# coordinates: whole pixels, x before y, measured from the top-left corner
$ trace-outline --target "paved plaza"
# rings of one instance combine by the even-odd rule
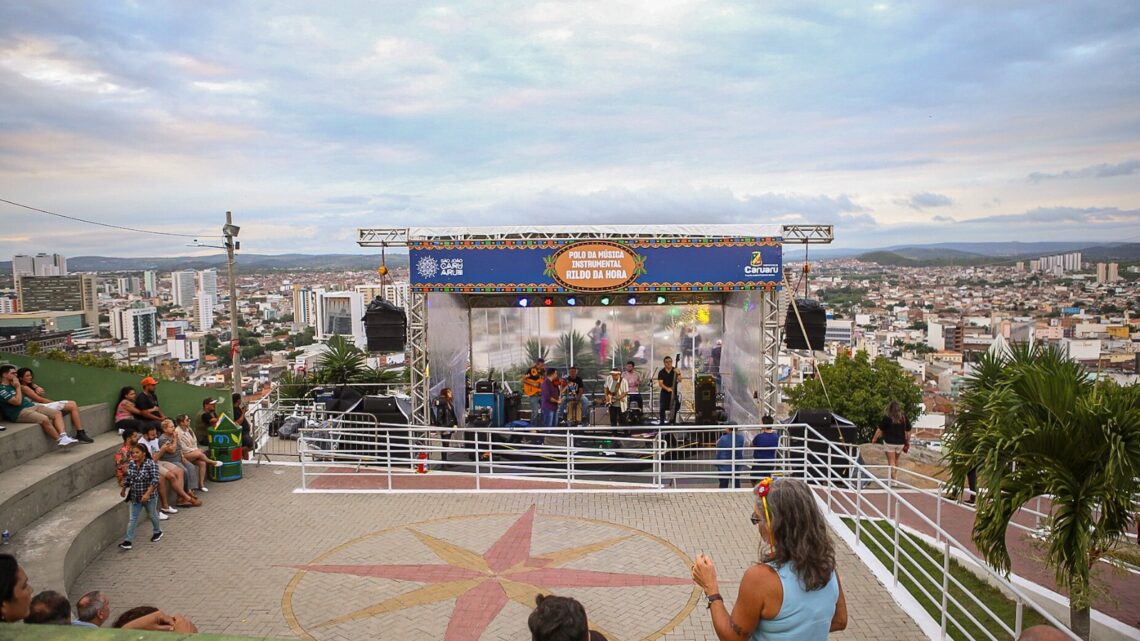
[[[755,528],[749,523],[750,497],[742,493],[587,494],[583,493],[294,494],[300,483],[299,468],[253,465],[241,482],[213,485],[202,508],[184,509],[164,523],[166,535],[160,543],[149,544],[149,525],[141,525],[134,551],[105,550],[77,581],[73,595],[100,588],[109,595],[115,615],[129,607],[148,604],[189,616],[203,632],[322,641],[395,638],[529,641],[526,618],[539,591],[572,596],[584,603],[592,625],[614,641],[661,640],[716,641],[709,615],[689,577],[689,560],[697,551],[711,554],[717,563],[723,595],[733,604],[741,575],[759,553]],[[926,638],[847,548],[839,543],[839,570],[847,594],[850,617],[847,631],[832,635],[835,639],[914,640]]]

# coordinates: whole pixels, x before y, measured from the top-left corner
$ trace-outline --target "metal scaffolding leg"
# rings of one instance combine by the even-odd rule
[[[774,288],[765,290],[760,295],[760,365],[761,373],[759,406],[763,415],[777,416],[779,401],[779,367],[780,339],[779,290]]]
[[[427,426],[431,424],[429,391],[430,387],[427,332],[427,295],[413,290],[410,294],[408,309],[408,341],[410,348],[410,378],[412,413],[412,425]]]

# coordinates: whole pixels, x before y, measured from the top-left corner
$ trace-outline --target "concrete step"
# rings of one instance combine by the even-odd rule
[[[53,589],[67,594],[73,604],[80,595],[69,594],[73,583],[102,550],[121,541],[124,534],[129,515],[128,507],[120,496],[116,480],[110,479],[63,503],[43,516],[30,526],[16,533],[12,540],[11,551],[34,580],[37,592],[43,589]]]
[[[0,473],[60,449],[57,444],[46,436],[40,426],[36,424],[3,422],[7,429],[0,432]],[[93,438],[97,435],[113,430],[112,416],[109,404],[104,403],[80,407],[81,420],[86,432]],[[65,422],[69,434],[74,436],[75,431],[69,419],[65,413]]]
[[[89,444],[77,443],[63,448],[53,444],[56,451],[0,472],[0,528],[17,533],[56,507],[114,476],[113,454],[123,443],[116,431],[109,431],[94,436],[95,443]]]

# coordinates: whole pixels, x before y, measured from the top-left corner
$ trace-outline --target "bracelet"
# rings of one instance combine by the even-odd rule
[[[715,593],[707,596],[707,609],[711,609],[711,605],[715,602],[720,600],[723,604],[723,597],[719,593]]]

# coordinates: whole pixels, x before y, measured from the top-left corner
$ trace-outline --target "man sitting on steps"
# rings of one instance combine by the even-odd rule
[[[33,401],[24,395],[18,380],[15,365],[1,365],[0,370],[0,405],[5,419],[12,422],[37,423],[48,436],[56,440],[61,447],[80,442],[67,435],[61,413],[45,406],[37,407]]]
[[[71,419],[72,425],[76,431],[76,440],[86,444],[95,442],[87,435],[82,426],[79,408],[76,402],[68,400],[54,401],[46,397],[44,389],[34,383],[34,372],[29,368],[22,368],[17,371],[17,378],[20,383],[23,393],[40,407],[45,406],[53,410],[67,413]]]

